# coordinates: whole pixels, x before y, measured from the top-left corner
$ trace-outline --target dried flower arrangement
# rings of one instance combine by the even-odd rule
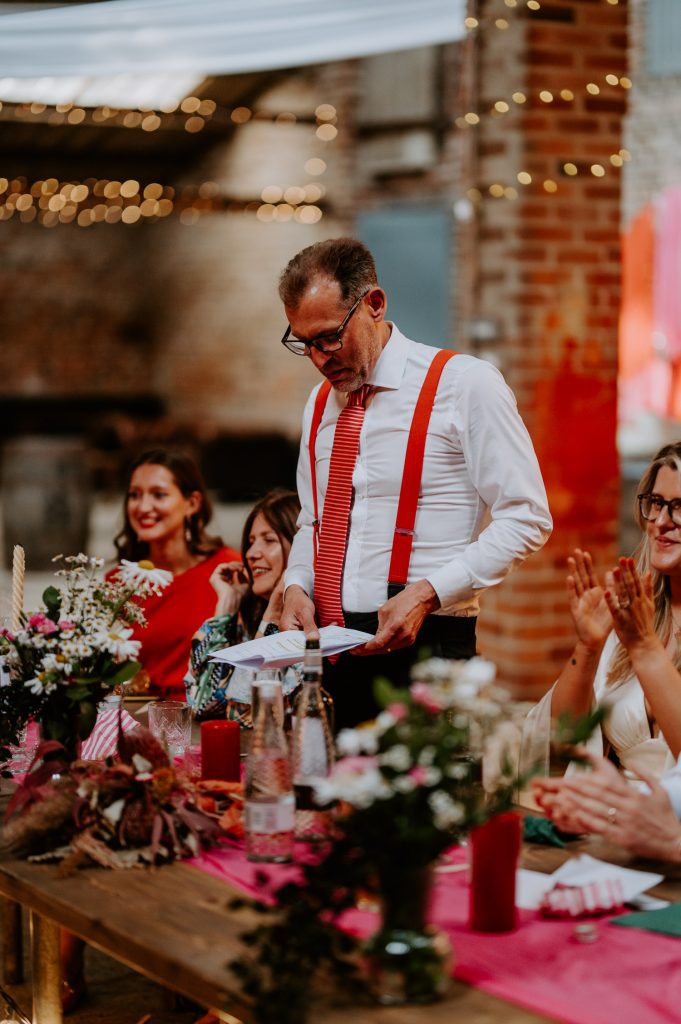
[[[221,824],[203,810],[195,786],[175,770],[161,744],[145,729],[139,728],[126,733],[119,729],[118,761],[69,763],[64,750],[55,740],[40,744],[32,768],[8,805],[3,841],[11,854],[63,861],[65,869],[93,863],[109,868],[124,868],[163,863],[198,854],[202,848],[217,844],[226,834]]]

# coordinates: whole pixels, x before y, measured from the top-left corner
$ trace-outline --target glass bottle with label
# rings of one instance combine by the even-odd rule
[[[303,679],[296,705],[291,755],[296,803],[295,826],[295,839],[312,842],[328,839],[330,828],[330,807],[318,807],[314,798],[314,783],[330,774],[334,761],[334,745],[321,690],[322,658],[318,640],[307,640],[303,666]]]
[[[246,762],[245,805],[246,851],[248,860],[263,862],[286,862],[292,860],[295,805],[288,750],[279,711],[281,706],[281,684],[274,681],[262,681],[259,685],[259,700],[250,751]]]

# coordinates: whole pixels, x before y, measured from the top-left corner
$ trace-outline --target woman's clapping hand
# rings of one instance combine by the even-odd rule
[[[569,574],[566,581],[569,598],[569,605],[579,641],[590,650],[600,650],[612,628],[612,620],[602,587],[594,569],[590,553],[576,548],[573,555],[568,560]]]
[[[636,569],[633,558],[620,558],[619,565],[606,575],[607,588],[605,597],[615,630],[622,645],[630,652],[637,647],[656,642],[654,619],[654,602],[652,577],[649,571],[642,578]]]
[[[681,860],[681,825],[671,805],[668,794],[655,777],[639,772],[639,778],[647,785],[646,789],[626,781],[611,763],[581,750],[581,755],[590,765],[592,770],[579,772],[559,779],[538,779],[533,781],[533,791],[539,805],[561,830],[574,833],[596,833],[640,856],[676,861]]]

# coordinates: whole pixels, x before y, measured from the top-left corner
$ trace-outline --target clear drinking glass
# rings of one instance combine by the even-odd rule
[[[10,745],[11,759],[7,766],[14,774],[21,774],[28,771],[33,761],[40,738],[38,726],[31,722],[23,726],[20,732],[18,745]]]
[[[150,731],[167,750],[170,758],[183,757],[191,742],[191,707],[185,702],[169,700],[153,702],[149,707],[148,719]]]

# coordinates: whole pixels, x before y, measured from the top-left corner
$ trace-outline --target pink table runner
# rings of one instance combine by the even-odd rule
[[[520,928],[506,935],[481,935],[468,930],[468,885],[465,872],[437,875],[432,920],[450,935],[454,951],[454,976],[487,992],[566,1024],[677,1024],[681,1019],[681,942],[677,939],[633,929],[607,927],[606,919],[599,920],[600,941],[582,945],[573,939],[574,923],[543,920],[536,911],[520,911]],[[273,889],[297,875],[294,867],[249,864],[240,845],[231,847],[185,862],[226,881],[251,896],[267,897],[256,881],[256,873],[264,868]],[[378,921],[376,913],[355,910],[344,916],[343,927],[361,937],[375,931]],[[457,850],[452,855],[453,862],[465,860],[465,851]]]

